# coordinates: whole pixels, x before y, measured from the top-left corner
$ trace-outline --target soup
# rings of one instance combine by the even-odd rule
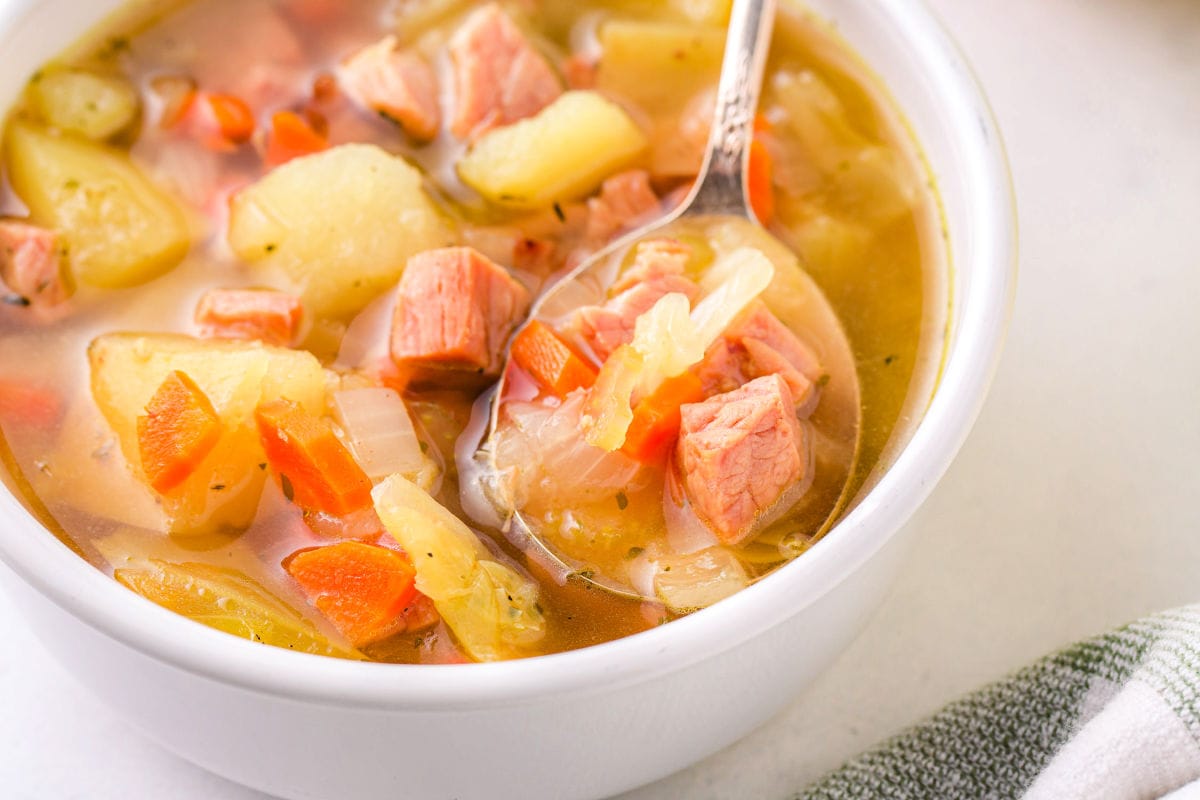
[[[590,293],[556,292],[562,312],[525,320],[536,300],[590,253],[680,203],[701,163],[724,38],[728,2],[394,0],[375,2],[198,0],[146,5],[113,21],[36,73],[6,122],[0,213],[0,418],[12,486],[64,542],[131,590],[194,620],[245,638],[311,653],[403,663],[449,663],[517,658],[581,647],[638,632],[709,605],[805,552],[887,464],[928,398],[940,354],[946,270],[934,194],[904,127],[871,74],[816,20],[788,5],[777,23],[750,164],[754,212],[791,251],[747,230],[695,223],[625,248]],[[798,309],[820,287],[840,320],[814,329]],[[533,546],[518,519],[569,556],[565,568]],[[493,385],[505,377],[494,434],[484,437]],[[601,577],[629,586],[631,598],[595,587]],[[850,345],[842,354],[821,333],[831,328]]]

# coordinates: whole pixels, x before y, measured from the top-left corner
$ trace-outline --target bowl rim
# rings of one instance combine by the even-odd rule
[[[0,558],[23,580],[62,609],[112,639],[175,669],[258,693],[319,704],[368,709],[459,710],[554,702],[556,697],[606,692],[675,672],[728,651],[795,616],[851,576],[898,532],[950,465],[979,412],[996,369],[1016,290],[1016,211],[1011,175],[997,124],[979,83],[957,45],[922,0],[878,0],[877,7],[911,47],[916,71],[931,81],[944,101],[967,169],[968,224],[975,238],[971,289],[964,296],[938,388],[912,437],[878,483],[837,526],[839,535],[826,537],[808,553],[746,589],[708,609],[651,630],[586,648],[514,661],[460,665],[402,665],[347,661],[263,646],[220,633],[146,601],[97,570],[48,532],[11,492],[0,491],[0,518],[7,532],[0,540]],[[38,0],[16,0],[0,11],[0,36],[11,32]]]

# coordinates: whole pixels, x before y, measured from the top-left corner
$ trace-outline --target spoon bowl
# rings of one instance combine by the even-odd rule
[[[809,469],[804,483],[793,488],[790,502],[781,502],[778,511],[788,513],[791,530],[776,543],[780,562],[800,552],[830,527],[846,503],[860,436],[859,388],[852,351],[841,323],[819,287],[805,271],[796,255],[761,226],[750,202],[747,179],[753,127],[776,9],[776,0],[734,0],[711,129],[701,170],[685,199],[669,213],[625,235],[588,257],[547,291],[534,306],[528,318],[555,327],[581,306],[602,304],[636,244],[656,237],[701,241],[719,257],[747,245],[765,254],[774,267],[775,276],[762,297],[792,331],[799,333],[818,355],[828,378],[811,420],[813,469]],[[606,570],[588,548],[551,532],[533,516],[525,514],[513,494],[493,485],[492,498],[503,509],[499,523],[512,543],[553,571],[630,599],[660,602],[643,583],[616,576],[622,571],[617,560]],[[489,396],[488,441],[492,440],[502,423],[502,407],[508,396],[510,369],[505,369],[496,390]],[[497,475],[496,448],[490,448],[488,469]]]

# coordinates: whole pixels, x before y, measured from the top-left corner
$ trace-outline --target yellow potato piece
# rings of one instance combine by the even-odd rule
[[[602,180],[621,168],[631,165],[647,147],[647,137],[624,110],[593,91],[572,91],[564,94],[534,117],[492,131],[482,137],[458,165],[459,178],[491,201],[509,207],[533,209],[549,207],[556,202],[577,199],[591,193]]]
[[[119,77],[102,75],[82,70],[65,69],[46,73],[34,78],[28,88],[28,97],[31,107],[47,125],[71,133],[76,133],[93,140],[103,141],[128,128],[137,116],[139,103],[136,91],[128,81]]]
[[[417,252],[453,244],[456,235],[423,190],[421,173],[402,159],[372,145],[350,144],[288,162],[236,195],[232,203],[228,240],[236,255],[259,268],[275,270],[289,287],[301,293],[306,309],[318,317],[349,317],[397,282],[408,259]]]
[[[252,414],[259,403],[285,396],[315,414],[323,414],[325,402],[325,375],[319,363],[310,353],[266,346],[262,343],[195,339],[181,335],[117,333],[98,337],[89,348],[92,394],[100,410],[116,434],[125,458],[140,477],[141,470],[136,421],[166,376],[175,369],[186,373],[211,401],[224,427],[220,441],[185,482],[162,498],[169,533],[193,536],[245,528],[252,522],[266,478],[265,460]]]
[[[428,596],[465,651],[478,661],[492,661],[530,655],[525,649],[543,639],[546,624],[538,603],[538,585],[496,560],[473,531],[420,488],[398,474],[379,484],[373,492],[376,511],[387,530],[409,554],[417,573],[416,584],[419,591]]]
[[[67,243],[69,263],[74,276],[83,283],[106,288],[127,287],[149,281],[176,266],[186,254],[191,244],[186,218],[174,201],[149,181],[127,156],[113,149],[75,137],[52,133],[20,119],[10,122],[5,141],[5,162],[13,189],[30,210],[34,223],[59,230]]]
[[[725,30],[719,27],[699,27],[689,24],[618,19],[605,23],[598,32],[602,55],[597,76],[597,88],[637,104],[652,115],[676,113],[698,92],[716,84],[725,42]]]

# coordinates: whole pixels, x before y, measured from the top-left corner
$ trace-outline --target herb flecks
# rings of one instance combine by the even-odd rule
[[[623,511],[628,507],[629,503],[628,497],[624,491],[619,491],[616,496],[616,502],[619,510]]]

